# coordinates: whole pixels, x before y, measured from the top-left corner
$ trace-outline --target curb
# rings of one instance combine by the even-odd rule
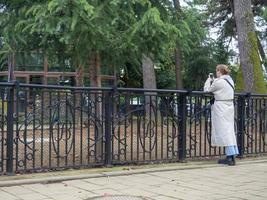
[[[8,187],[20,185],[39,184],[46,184],[58,182],[68,181],[81,179],[98,178],[108,177],[125,176],[133,175],[138,174],[142,174],[160,172],[175,171],[182,170],[186,170],[201,169],[206,168],[225,167],[229,167],[224,165],[212,164],[198,163],[198,165],[196,164],[189,165],[183,166],[165,167],[159,168],[141,169],[137,169],[126,171],[105,172],[90,174],[67,176],[49,177],[45,178],[27,179],[21,180],[1,181],[0,183],[0,187]],[[266,159],[261,159],[263,160],[258,160],[242,161],[238,163],[238,166],[246,165],[249,164],[266,163],[267,161]]]

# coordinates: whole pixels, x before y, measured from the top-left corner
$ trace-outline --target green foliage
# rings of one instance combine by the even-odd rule
[[[206,38],[207,33],[207,29],[203,26],[202,21],[206,17],[203,15],[199,14],[197,10],[193,8],[188,8],[183,10],[184,18],[178,25],[179,29],[183,33],[181,37],[180,39],[179,37],[179,45],[180,43],[184,56],[188,56],[192,50],[193,49],[198,47]]]
[[[259,55],[257,41],[255,33],[249,33],[249,35],[248,37],[250,42],[252,46],[250,54],[250,59],[253,65],[254,73],[254,78],[255,92],[258,93],[265,94],[267,93],[267,89],[263,74],[263,72]]]
[[[207,78],[208,74],[215,71],[216,62],[212,59],[212,52],[210,48],[210,46],[198,46],[198,48],[195,48],[186,59],[187,63],[186,64],[184,75],[186,88],[194,90],[202,90],[204,82]]]
[[[169,65],[168,68],[163,69],[165,68],[156,69],[157,87],[159,89],[174,89],[176,87],[175,84],[176,79],[175,74],[175,66],[173,65]]]
[[[213,41],[207,37],[208,29],[201,23],[206,20],[206,16],[201,14],[194,8],[184,9],[185,18],[184,20],[190,29],[190,31],[183,35],[185,37],[181,44],[184,58],[184,70],[183,72],[185,87],[186,88],[194,90],[202,90],[204,82],[207,78],[209,72],[215,72],[215,68],[218,63],[228,63],[229,53],[227,49],[223,40]]]
[[[156,73],[157,87],[157,88],[162,89],[167,89],[165,88],[172,89],[176,88],[176,76],[175,69],[174,56],[173,51],[174,53],[174,48],[171,44],[170,46],[164,46],[164,49],[162,50],[162,54],[159,55],[155,61],[156,70],[155,68]]]
[[[160,45],[166,42],[169,42],[171,38],[175,41],[176,37],[181,35],[180,31],[174,26],[170,24],[166,23],[164,23],[161,19],[159,11],[155,8],[150,8],[149,10],[145,12],[141,19],[135,24],[134,24],[132,33],[130,36],[130,38],[137,47],[138,49],[142,48],[143,53],[149,53],[156,54]]]
[[[241,67],[239,67],[236,77],[236,88],[235,86],[236,92],[243,92],[244,90],[245,84],[244,86],[244,81],[243,76],[244,78],[243,73]]]
[[[262,13],[263,18],[267,21],[267,8],[265,7],[263,7],[263,13],[262,11],[263,15]]]
[[[135,88],[137,87],[141,88],[143,84],[142,79],[142,69],[134,67],[133,66],[131,63],[125,63],[125,64],[121,69],[121,70],[119,74],[120,78],[119,76],[118,86],[123,87],[131,88]]]
[[[5,9],[0,14],[0,34],[3,39],[1,50],[4,56],[11,51],[27,51],[38,50],[47,55],[49,63],[52,69],[63,68],[65,72],[81,65],[86,68],[89,64],[90,55],[94,52],[99,52],[101,59],[101,65],[111,69],[101,71],[112,71],[115,67],[120,77],[119,83],[123,87],[142,87],[142,80],[141,57],[142,53],[152,53],[155,64],[159,88],[175,88],[175,80],[174,55],[176,43],[180,43],[184,69],[183,73],[185,78],[187,88],[196,89],[201,89],[208,72],[214,71],[216,62],[226,63],[228,54],[224,49],[224,45],[207,40],[207,31],[202,22],[207,19],[205,15],[201,15],[196,8],[184,8],[181,13],[177,13],[170,0],[133,0],[129,1],[113,0],[44,0],[24,0],[20,1],[12,0],[3,2]],[[66,62],[71,64],[66,66]]]
[[[262,68],[261,63],[258,52],[258,47],[257,42],[256,35],[252,33],[249,33],[249,41],[251,42],[252,46],[251,50],[250,51],[250,59],[252,63],[254,72],[254,83],[255,91],[256,93],[265,94],[267,93],[267,89],[265,80],[264,79],[263,72]],[[243,92],[244,90],[244,86],[245,86],[242,72],[241,67],[243,66],[241,66],[238,71],[237,76],[237,81],[236,90],[239,92]]]
[[[261,19],[264,19],[260,22],[262,23],[258,25],[263,31],[260,32],[259,36],[261,36],[262,40],[266,40],[267,34],[267,26],[266,28],[267,21],[267,6],[263,7],[261,9]],[[263,28],[264,26],[265,28]]]

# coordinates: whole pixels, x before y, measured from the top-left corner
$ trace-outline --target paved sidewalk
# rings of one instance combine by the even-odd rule
[[[232,167],[214,164],[210,164],[205,166],[196,166],[191,168],[163,170],[149,170],[142,173],[129,175],[111,176],[65,181],[59,183],[43,184],[34,184],[6,187],[0,187],[0,200],[77,200],[92,199],[123,200],[121,199],[130,200],[146,199],[157,200],[175,200],[173,199],[190,200],[200,199],[207,200],[222,199],[233,200],[237,199],[258,200],[267,200],[267,158],[262,159],[248,162],[240,161],[237,166]],[[121,196],[116,198],[111,195],[116,195]],[[101,196],[103,198],[94,198]],[[136,197],[126,197],[128,196],[134,196]]]

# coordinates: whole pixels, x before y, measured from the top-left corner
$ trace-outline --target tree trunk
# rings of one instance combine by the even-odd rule
[[[178,42],[177,42],[176,46],[175,55],[175,63],[176,79],[176,89],[183,89],[183,85],[182,70],[182,58],[180,46]]]
[[[257,42],[259,50],[259,51],[262,61],[265,61],[266,57],[263,47],[259,38],[257,34]],[[266,72],[267,70],[267,65],[265,62],[264,65]]]
[[[102,104],[104,103],[101,92],[96,90],[91,92],[89,98],[89,103],[92,108],[91,114],[94,119],[93,120],[94,129],[95,149],[95,154],[96,162],[100,162],[104,152],[103,149],[104,145],[103,144],[103,133],[102,120],[103,122],[102,115]],[[100,56],[98,52],[94,52],[91,54],[90,61],[90,67],[89,71],[90,81],[90,87],[101,87],[101,79],[100,75],[101,71],[100,64]]]
[[[14,75],[15,59],[15,54],[16,53],[12,52],[8,54],[8,82],[10,82],[14,80]]]
[[[156,89],[156,79],[155,75],[154,64],[151,58],[151,56],[148,56],[144,54],[142,56],[142,60],[143,78],[143,83],[144,89]]]
[[[140,138],[143,138],[143,144],[145,144],[148,137],[150,141],[152,141],[156,139],[155,134],[153,134],[155,131],[155,123],[157,114],[156,105],[157,105],[156,98],[157,93],[155,92],[146,92],[144,93],[145,97],[145,101],[144,110],[145,108],[144,119],[145,119],[143,125],[142,124],[143,129],[142,134],[144,135],[140,135]],[[154,64],[152,60],[152,57],[149,53],[148,55],[142,54],[142,59],[143,79],[143,85],[144,89],[156,89],[156,79],[155,75]],[[148,151],[150,150],[144,149],[144,151]]]
[[[178,0],[173,0],[173,3],[176,10],[179,11],[181,10],[180,1]]]
[[[156,79],[155,75],[154,64],[151,58],[153,56],[149,55],[142,54],[142,60],[143,78],[143,85],[144,89],[156,89]],[[154,92],[145,92],[145,112],[146,118],[150,118],[151,119],[154,115],[156,102],[155,101],[156,98],[155,97],[156,93]]]
[[[176,80],[176,89],[183,89],[183,85],[182,72],[182,59],[181,50],[179,42],[176,43],[175,58],[175,64]],[[180,18],[181,10],[181,8],[179,0],[173,0],[174,7],[176,11],[177,15],[177,20],[181,19]]]
[[[84,86],[84,80],[83,82],[84,75],[84,71],[82,66],[80,64],[77,70],[76,80],[74,81],[76,81],[75,85],[78,87],[80,87]]]
[[[256,35],[254,26],[253,15],[251,7],[251,0],[234,0],[234,12],[237,31],[238,37],[238,45],[240,56],[241,68],[243,76],[244,90],[246,92],[264,92],[265,89],[264,82],[262,83],[263,78],[262,67],[261,69],[260,58],[258,52],[258,48]]]
[[[95,52],[96,53],[92,53],[90,60],[90,67],[89,71],[90,77],[90,86],[93,87],[101,87],[101,75],[100,77],[101,73],[100,62],[100,57],[99,53]]]

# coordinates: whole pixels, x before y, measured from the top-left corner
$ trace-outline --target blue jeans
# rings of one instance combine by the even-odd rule
[[[238,155],[239,153],[238,148],[235,144],[234,146],[226,146],[225,151],[227,156]]]

